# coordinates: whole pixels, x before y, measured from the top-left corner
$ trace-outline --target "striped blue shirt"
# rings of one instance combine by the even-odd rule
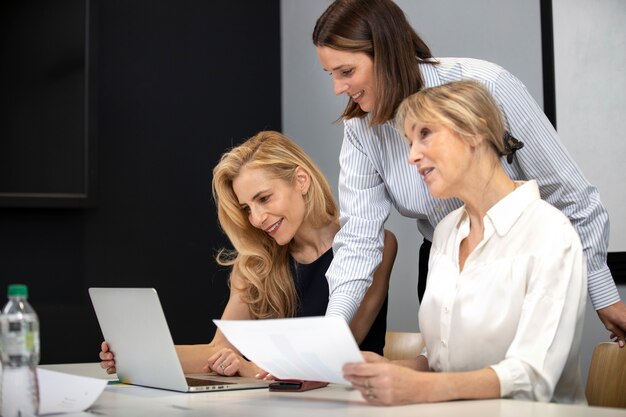
[[[344,136],[340,157],[339,195],[341,228],[334,240],[334,259],[327,273],[330,291],[330,299],[326,315],[338,315],[351,320],[372,280],[372,275],[382,258],[384,224],[393,205],[401,215],[416,219],[418,229],[425,238],[432,240],[434,228],[442,218],[462,204],[459,200],[433,198],[415,168],[407,162],[409,150],[393,121],[370,127],[368,117],[344,120]],[[498,65],[484,61],[466,58],[441,58],[438,65],[419,64],[426,88],[461,79],[473,79],[482,82],[496,98],[504,115],[507,130],[524,144],[524,148],[517,152],[511,165],[502,157],[501,164],[513,180],[537,179],[542,198],[558,208],[568,217],[580,236],[587,257],[588,273],[588,291],[595,310],[619,301],[619,295],[606,261],[609,227],[608,213],[601,203],[597,189],[588,182],[561,142],[555,130],[526,88],[518,79]]]

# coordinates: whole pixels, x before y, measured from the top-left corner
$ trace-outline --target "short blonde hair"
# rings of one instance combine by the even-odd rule
[[[396,116],[396,125],[398,130],[404,134],[404,127],[407,119],[414,119],[426,123],[443,125],[456,133],[465,140],[479,136],[492,146],[498,156],[506,155],[508,152],[505,147],[503,139],[505,130],[505,125],[501,110],[490,92],[480,82],[469,80],[451,82],[438,86],[424,89],[408,97],[400,104]]]

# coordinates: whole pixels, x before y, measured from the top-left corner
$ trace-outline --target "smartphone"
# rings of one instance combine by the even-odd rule
[[[292,392],[301,392],[324,387],[328,385],[328,382],[311,381],[295,380],[277,380],[269,385],[269,391]]]

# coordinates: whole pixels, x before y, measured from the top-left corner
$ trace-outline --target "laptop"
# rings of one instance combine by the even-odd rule
[[[154,288],[89,288],[89,292],[102,333],[110,348],[114,352],[118,379],[123,383],[183,392],[197,392],[263,388],[267,388],[270,382],[253,378],[235,377],[226,377],[214,374],[202,374],[184,375],[157,292]]]

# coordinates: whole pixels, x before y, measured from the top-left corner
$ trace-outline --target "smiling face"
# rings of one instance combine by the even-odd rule
[[[424,181],[427,185],[432,196],[438,198],[461,197],[465,182],[471,169],[471,165],[474,154],[472,146],[450,129],[440,124],[428,124],[407,116],[404,125],[405,135],[410,149],[408,162],[416,166]]]
[[[376,95],[373,60],[366,54],[362,52],[350,52],[333,49],[329,47],[321,46],[317,48],[317,53],[321,64],[324,70],[330,73],[333,79],[333,86],[335,95],[346,94],[365,112],[370,112],[374,107],[376,99]]]
[[[306,209],[304,197],[310,184],[308,175],[300,166],[296,170],[295,180],[291,183],[281,179],[273,177],[267,169],[244,167],[232,183],[233,190],[242,209],[247,213],[248,219],[253,226],[264,231],[281,246],[289,243],[297,234],[305,219]]]

